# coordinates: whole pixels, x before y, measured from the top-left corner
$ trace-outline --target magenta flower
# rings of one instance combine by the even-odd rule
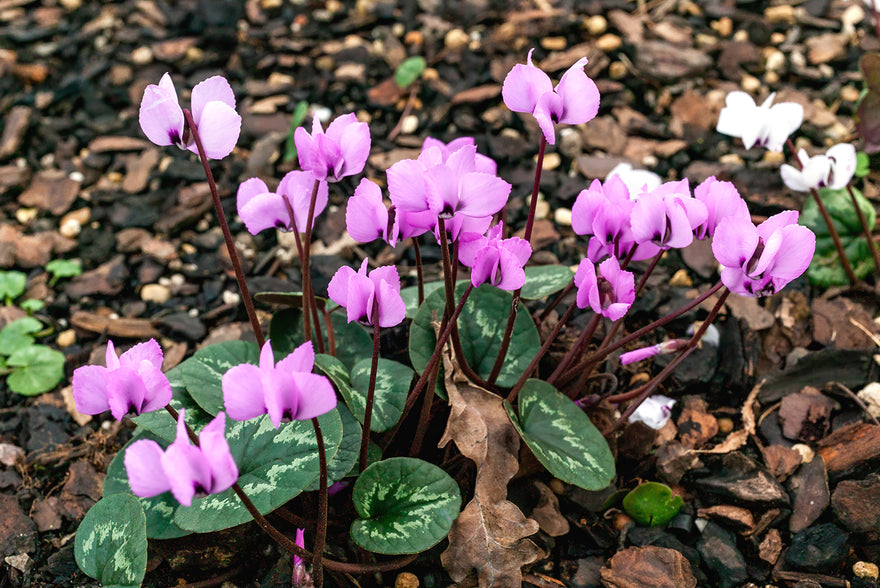
[[[178,418],[176,439],[164,452],[156,441],[143,439],[134,442],[125,451],[124,462],[130,486],[134,494],[141,497],[151,497],[170,490],[175,499],[184,506],[191,506],[193,499],[221,492],[229,488],[237,481],[239,473],[225,436],[225,414],[221,412],[199,432],[199,446],[193,446],[187,434],[183,409]]]
[[[222,377],[222,386],[225,408],[230,417],[238,421],[248,420],[267,413],[276,429],[283,423],[293,420],[306,420],[320,416],[335,408],[337,401],[335,392],[327,377],[312,373],[315,357],[311,341],[304,343],[276,364],[274,358],[271,343],[268,339],[261,349],[259,366],[248,364],[240,364],[229,369]]]
[[[503,101],[511,111],[532,114],[538,123],[547,142],[552,145],[556,142],[554,124],[582,124],[592,119],[597,115],[600,98],[597,86],[586,74],[583,70],[588,61],[585,57],[580,59],[565,72],[555,88],[547,74],[532,64],[533,49],[528,53],[527,64],[516,64],[505,78],[502,89]]]
[[[663,249],[687,247],[693,240],[694,230],[707,221],[708,212],[705,204],[691,196],[687,179],[676,182],[668,182],[649,192],[640,196],[633,209],[631,219],[632,232],[637,243],[651,243]]]
[[[475,146],[475,139],[472,137],[459,137],[447,143],[445,143],[433,137],[426,137],[422,145],[422,151],[435,147],[439,149],[442,157],[442,161],[446,161],[451,154],[463,147],[470,146]],[[479,153],[475,155],[475,167],[476,171],[493,175],[497,175],[497,163],[489,157]]]
[[[845,188],[854,175],[857,165],[857,157],[855,148],[851,143],[833,145],[824,155],[808,156],[805,150],[801,149],[798,153],[798,159],[801,165],[801,170],[787,164],[783,164],[780,169],[781,176],[786,186],[795,191],[804,192],[825,187],[835,190]]]
[[[451,218],[457,213],[472,217],[484,217],[493,215],[505,205],[512,185],[492,174],[478,171],[475,145],[466,145],[445,157],[440,147],[432,146],[422,152],[418,158],[399,161],[386,170],[390,197],[396,209],[411,212],[430,212],[445,219]]]
[[[311,135],[302,127],[297,128],[294,135],[295,143],[301,168],[312,173],[315,178],[333,183],[344,177],[361,173],[369,155],[371,140],[368,123],[358,122],[355,114],[351,113],[337,117],[328,127],[325,134],[316,112],[313,118]]]
[[[619,262],[616,258],[612,257],[602,262],[598,267],[599,271],[597,276],[595,264],[588,259],[582,260],[576,272],[574,279],[574,285],[578,288],[576,302],[579,308],[591,307],[593,311],[614,321],[619,319],[625,315],[635,299],[634,284],[634,276],[630,271],[621,270]]]
[[[489,229],[487,236],[471,232],[462,233],[459,243],[459,259],[463,265],[472,268],[471,281],[475,288],[486,282],[503,290],[513,291],[522,287],[525,282],[525,273],[523,268],[532,252],[529,242],[518,237],[503,239],[503,224],[499,224]]]
[[[366,178],[363,178],[348,202],[346,210],[346,223],[347,229],[352,238],[361,243],[368,243],[378,238],[385,240],[393,247],[397,241],[399,230],[396,220],[389,212],[383,201],[381,189],[378,185]]]
[[[136,345],[117,358],[113,342],[108,340],[106,352],[106,367],[97,365],[81,366],[74,371],[72,381],[73,394],[77,410],[84,414],[95,415],[110,410],[115,420],[121,420],[128,413],[140,414],[164,408],[171,401],[172,391],[166,376],[161,370],[163,354],[158,342],[153,339]]]
[[[287,173],[281,181],[276,192],[271,192],[263,180],[255,177],[241,183],[237,193],[237,207],[239,216],[250,233],[254,235],[268,228],[276,228],[288,231],[295,229],[301,233],[305,233],[311,195],[314,189],[315,179],[309,172],[299,171],[292,171]],[[312,224],[325,208],[328,201],[328,183],[319,181]],[[291,212],[295,218],[291,220]]]
[[[347,266],[340,267],[331,280],[328,286],[328,294],[330,299],[347,309],[348,322],[359,321],[384,327],[396,326],[405,319],[406,309],[400,294],[400,282],[397,270],[394,266],[382,266],[367,273],[367,259],[365,259],[357,272]],[[378,309],[377,317],[374,313],[374,303]]]
[[[731,136],[741,138],[746,149],[750,149],[754,145],[763,146],[772,151],[780,152],[789,135],[799,128],[803,119],[803,107],[796,103],[781,103],[772,105],[775,93],[771,94],[759,107],[747,93],[740,91],[734,91],[727,94],[725,107],[721,110],[716,128],[718,132]]]
[[[235,97],[227,80],[221,76],[213,76],[201,82],[194,87],[191,95],[192,115],[208,159],[222,159],[231,153],[240,135],[241,118],[235,110]],[[139,114],[140,126],[150,141],[160,146],[174,145],[198,154],[198,149],[185,122],[183,111],[180,107],[176,90],[169,74],[165,72],[158,85],[148,85],[141,102]]]
[[[299,588],[305,586],[307,582],[307,574],[304,560],[299,556],[295,554],[293,555],[292,576],[292,587]],[[305,548],[304,539],[304,529],[298,527],[295,537],[295,544],[303,549]]]
[[[650,346],[641,348],[620,354],[620,364],[625,365],[653,357],[657,355],[672,353],[684,348],[688,344],[688,340],[684,339],[672,339]]]
[[[697,239],[702,239],[713,236],[718,224],[725,218],[729,216],[750,220],[750,215],[747,204],[742,198],[734,185],[730,182],[716,180],[715,176],[710,176],[696,187],[694,191],[694,197],[705,205],[707,210],[707,218],[705,222],[700,224],[695,228],[694,232]]]
[[[749,297],[771,295],[799,276],[807,269],[814,254],[816,237],[807,227],[797,225],[798,212],[790,210],[772,216],[756,227],[747,219],[730,216],[722,220],[717,227],[712,245],[713,253],[722,267],[721,280],[730,291]]]

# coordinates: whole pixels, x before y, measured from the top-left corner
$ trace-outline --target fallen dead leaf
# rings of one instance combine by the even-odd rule
[[[539,481],[534,481],[533,484],[540,494],[537,506],[531,512],[531,517],[538,522],[540,529],[552,537],[556,537],[564,535],[568,533],[570,529],[569,522],[561,513],[559,509],[559,502],[557,497],[547,485]]]
[[[680,553],[672,549],[654,546],[633,547],[620,551],[611,558],[607,565],[600,570],[603,585],[610,588],[695,588],[697,583],[687,559]]]
[[[746,443],[749,437],[755,434],[756,428],[756,421],[754,411],[752,407],[764,382],[764,380],[755,385],[749,394],[745,401],[741,412],[743,424],[743,428],[733,432],[721,443],[713,447],[699,450],[695,449],[690,450],[694,453],[701,453],[718,454],[729,453],[738,449]]]

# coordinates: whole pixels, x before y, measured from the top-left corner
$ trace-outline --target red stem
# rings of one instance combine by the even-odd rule
[[[531,244],[531,237],[536,211],[537,204],[544,157],[547,143],[546,139],[542,133],[534,178],[533,189],[527,221],[524,233],[524,239]]]

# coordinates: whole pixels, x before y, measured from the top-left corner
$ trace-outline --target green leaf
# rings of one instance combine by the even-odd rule
[[[511,405],[505,401],[505,407],[514,426],[533,453],[552,475],[564,481],[588,490],[597,490],[607,487],[615,475],[615,461],[606,441],[587,416],[572,400],[562,394],[551,385],[541,380],[528,379],[518,397],[519,418]]]
[[[418,297],[418,286],[409,286],[401,289],[401,295],[406,307],[406,318],[414,319],[419,308]],[[423,288],[424,296],[426,297],[436,290],[443,287],[443,281],[432,281],[423,284]]]
[[[118,494],[100,499],[87,513],[77,529],[75,539],[75,557],[77,564],[82,571],[105,586],[140,586],[145,573],[147,562],[147,542],[145,516],[140,504],[135,497],[125,494]]]
[[[33,345],[34,339],[31,334],[38,332],[42,329],[42,324],[38,320],[31,317],[26,317],[15,320],[4,327],[0,332],[0,354],[8,356],[19,350]]]
[[[331,313],[331,321],[334,328],[337,356],[349,370],[362,358],[372,356],[372,339],[364,327],[355,322],[349,323],[344,313]],[[276,357],[283,357],[291,352],[304,341],[303,334],[302,315],[299,309],[290,308],[276,312],[270,324],[270,336]],[[321,326],[326,338],[323,320]]]
[[[304,100],[300,100],[295,107],[286,141],[284,161],[287,162],[292,161],[297,158],[297,150],[294,137],[296,129],[302,125],[307,113],[309,104]]]
[[[140,503],[146,518],[146,534],[149,539],[171,539],[185,536],[191,533],[181,529],[174,524],[173,519],[174,512],[179,505],[169,491],[157,496],[147,498],[135,497]],[[125,452],[130,445],[140,439],[150,439],[159,443],[164,449],[170,441],[143,430],[138,430],[133,438],[116,455],[107,468],[107,475],[103,484],[103,494],[105,498],[112,495],[121,494],[126,494],[134,497],[129,485],[124,465],[124,458]]]
[[[399,65],[395,71],[395,81],[400,88],[404,89],[408,87],[419,78],[426,67],[426,60],[420,56],[414,56],[406,59]]]
[[[457,484],[447,473],[437,466],[415,458],[396,457],[375,463],[366,468],[355,483],[352,498],[359,518],[351,524],[351,537],[360,547],[376,553],[389,554],[419,553],[432,547],[445,537],[459,513],[461,502],[460,492]]]
[[[7,378],[7,383],[11,390],[19,394],[30,396],[40,394],[51,390],[63,379],[65,358],[63,354],[58,351],[43,345],[33,345],[16,350],[7,360],[7,366],[14,368]]]
[[[873,270],[873,262],[868,244],[863,235],[862,227],[847,189],[838,190],[820,189],[819,194],[839,234],[846,254],[858,278],[864,278]],[[849,281],[838,259],[836,251],[827,226],[813,198],[808,198],[805,202],[803,211],[798,222],[814,231],[817,237],[815,254],[807,273],[808,277],[813,283],[824,287],[848,284]],[[851,188],[870,228],[874,228],[876,221],[876,213],[873,206],[857,188]]]
[[[857,154],[857,164],[856,169],[854,173],[855,176],[860,178],[865,177],[870,173],[870,159],[868,155],[863,151],[859,151]]]
[[[347,476],[358,461],[360,448],[362,428],[360,424],[343,403],[338,403],[337,408],[342,424],[342,437],[338,450],[332,458],[328,458],[328,484],[331,484]],[[315,491],[319,489],[320,481],[317,477],[303,491]]]
[[[311,421],[294,421],[282,425],[277,432],[266,414],[258,418],[243,422],[227,421],[226,435],[232,455],[240,471],[239,484],[261,513],[269,513],[300,494],[319,474],[317,443]],[[252,517],[231,488],[223,492],[194,500],[191,507],[179,506],[174,513],[174,523],[182,529],[198,532],[209,532],[227,528],[249,521]],[[328,463],[335,458],[342,438],[342,422],[338,412],[334,410],[318,418],[326,447]]]
[[[39,311],[45,307],[45,302],[41,300],[35,299],[28,299],[23,301],[19,304],[20,308],[25,311],[29,314]]]
[[[75,277],[82,274],[82,267],[80,261],[75,259],[71,259],[67,260],[63,259],[57,259],[49,262],[45,267],[46,271],[52,274],[52,279],[56,280],[60,278],[71,277]]]
[[[645,526],[661,526],[670,521],[679,511],[683,504],[681,496],[675,495],[669,487],[663,484],[655,482],[647,482],[641,484],[636,488],[628,493],[623,499],[624,511],[638,523]]]
[[[227,341],[220,343],[212,344],[202,348],[195,352],[190,361],[181,364],[181,374],[183,382],[188,392],[198,405],[209,414],[215,415],[224,409],[222,386],[222,376],[231,368],[242,363],[259,364],[259,350],[255,343],[242,341]]]
[[[458,319],[458,324],[463,353],[470,366],[484,379],[489,376],[498,354],[510,311],[512,294],[489,285],[485,284],[471,293]],[[522,311],[517,315],[508,352],[497,381],[500,387],[512,387],[540,349],[541,343],[537,330],[528,312]],[[432,322],[434,316],[442,317],[445,304],[444,289],[440,288],[426,298],[412,323],[410,331],[409,352],[413,367],[420,373],[425,369],[436,344],[436,338]],[[456,300],[460,299],[467,287],[467,283],[460,283],[456,288]]]
[[[372,416],[370,429],[374,432],[382,432],[394,426],[401,417],[414,373],[408,366],[379,357],[378,363]],[[351,383],[351,397],[346,397],[342,389],[340,391],[349,407],[359,422],[363,423],[365,412],[371,366],[371,359],[364,359],[357,363],[352,370],[350,379]]]
[[[521,292],[521,298],[528,300],[533,300],[542,298],[560,291],[566,287],[572,281],[574,274],[568,267],[553,265],[545,265],[543,266],[530,266],[525,268],[526,280]]]
[[[26,274],[18,271],[0,271],[0,298],[10,301],[16,298],[24,292],[26,284]]]

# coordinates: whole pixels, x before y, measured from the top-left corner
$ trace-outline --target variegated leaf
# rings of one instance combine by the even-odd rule
[[[414,372],[409,367],[391,360],[380,358],[377,365],[377,370],[374,401],[370,427],[372,432],[382,432],[394,426],[401,417]],[[364,359],[355,365],[351,373],[351,397],[344,398],[358,421],[363,423],[371,366],[371,359]]]
[[[401,289],[401,297],[405,303],[406,311],[406,318],[413,319],[416,315],[419,308],[418,297],[418,286],[409,286]],[[426,282],[423,286],[423,291],[425,298],[439,288],[443,288],[443,281]]]
[[[194,431],[199,432],[213,417],[203,410],[195,401],[184,386],[182,374],[183,366],[199,360],[191,357],[165,373],[172,388],[172,398],[169,404],[179,412],[185,410],[184,415],[185,421]],[[171,441],[176,437],[176,422],[166,410],[159,410],[146,413],[131,418],[141,429],[149,431],[166,440]]]
[[[574,402],[548,383],[530,378],[521,390],[518,400],[519,418],[511,405],[505,402],[505,407],[513,424],[535,456],[555,477],[588,490],[599,490],[609,485],[615,474],[614,458],[605,439],[582,410]]]
[[[568,267],[555,265],[546,265],[542,266],[530,266],[525,268],[526,281],[521,291],[521,298],[529,300],[539,299],[550,295],[562,290],[572,281],[574,274]]]
[[[396,457],[372,464],[360,475],[354,486],[352,499],[359,517],[351,526],[351,537],[360,547],[376,553],[391,554],[419,553],[428,549],[444,538],[458,515],[461,504],[460,492],[457,484],[444,470],[430,463],[414,458]]]
[[[335,312],[330,315],[335,337],[337,356],[349,370],[359,360],[365,357],[371,357],[372,351],[372,340],[370,335],[364,327],[356,322],[349,323],[344,312]],[[270,324],[270,335],[276,358],[284,357],[304,341],[303,334],[302,314],[299,309],[290,308],[276,312]],[[322,318],[320,326],[324,340],[326,341],[325,323]]]
[[[232,367],[243,363],[258,364],[259,360],[259,350],[254,343],[242,341],[227,341],[206,346],[196,351],[192,357],[192,361],[188,361],[181,365],[181,373],[183,382],[188,392],[199,406],[205,411],[213,416],[223,410],[222,376]]]
[[[134,496],[127,494],[116,494],[102,499],[95,504],[86,515],[76,531],[75,544],[75,559],[81,570],[105,586],[140,586],[145,573],[147,561],[147,542],[145,516],[140,504]]]

